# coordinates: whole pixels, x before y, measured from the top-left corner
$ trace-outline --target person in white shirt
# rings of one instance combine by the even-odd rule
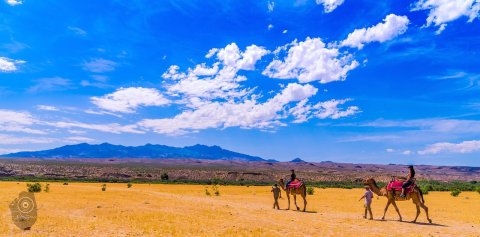
[[[370,215],[370,220],[373,220],[373,216],[371,208],[371,204],[373,199],[373,194],[369,187],[370,186],[365,186],[365,190],[366,190],[365,194],[359,199],[359,201],[363,199],[365,199],[365,208],[364,217],[366,220],[367,216],[367,210]]]

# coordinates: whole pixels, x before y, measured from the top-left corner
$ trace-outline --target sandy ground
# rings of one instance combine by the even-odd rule
[[[392,207],[388,212],[386,221],[380,221],[386,199],[375,197],[373,204],[374,221],[363,220],[363,202],[357,201],[364,191],[360,189],[315,189],[315,194],[308,196],[307,213],[290,210],[272,210],[273,202],[269,187],[219,186],[220,196],[207,196],[203,185],[179,185],[135,184],[129,190],[125,184],[107,184],[107,191],[102,193],[100,184],[71,183],[67,186],[57,183],[50,183],[51,192],[35,194],[39,208],[37,221],[30,231],[21,231],[13,224],[8,206],[12,200],[16,198],[19,192],[26,190],[26,183],[8,182],[0,182],[0,236],[7,236],[295,236],[462,236],[480,236],[480,194],[472,192],[462,192],[459,197],[452,197],[448,192],[432,192],[424,197],[434,224],[426,224],[426,218],[423,211],[418,219],[419,223],[397,222],[397,215]],[[413,220],[416,208],[409,202],[399,202],[399,208],[405,220]],[[280,200],[280,208],[286,208],[287,202],[285,197]]]

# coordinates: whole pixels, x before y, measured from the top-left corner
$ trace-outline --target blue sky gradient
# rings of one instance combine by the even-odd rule
[[[441,0],[379,1],[368,0],[226,1],[103,1],[87,4],[83,1],[58,1],[6,0],[0,3],[0,154],[23,150],[36,150],[83,142],[134,145],[149,143],[183,146],[195,144],[219,145],[227,149],[283,161],[298,157],[310,161],[329,160],[343,162],[459,165],[480,166],[480,44],[480,2],[476,0],[452,0],[450,5]]]

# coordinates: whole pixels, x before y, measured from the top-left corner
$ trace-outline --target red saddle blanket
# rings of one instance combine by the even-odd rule
[[[296,179],[292,181],[287,185],[287,188],[298,188],[304,183],[302,182],[297,179]]]
[[[396,181],[391,181],[387,186],[387,190],[390,191],[394,190],[397,191],[401,191],[402,189],[402,185],[405,183],[402,181],[398,181],[398,180]],[[406,188],[406,193],[408,193],[412,191],[415,185],[416,184],[413,184]]]

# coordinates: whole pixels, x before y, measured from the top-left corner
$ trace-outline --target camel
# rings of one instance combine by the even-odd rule
[[[294,202],[297,209],[298,210],[300,210],[296,202],[296,195],[301,195],[302,199],[303,197],[304,205],[303,212],[305,212],[307,203],[306,198],[306,187],[304,183],[298,188],[287,188],[286,189],[285,184],[283,179],[280,179],[278,182],[279,185],[286,193],[288,201],[288,206],[287,210],[290,209],[290,194],[292,194],[294,198]]]
[[[378,187],[376,181],[372,178],[370,178],[366,180],[365,179],[364,184],[369,186],[372,191],[379,196],[385,196],[388,200],[387,204],[384,210],[384,213],[382,219],[383,220],[385,219],[385,215],[390,204],[392,204],[399,216],[399,221],[402,221],[402,217],[398,208],[395,201],[403,201],[412,200],[416,207],[416,218],[411,222],[415,223],[420,213],[420,206],[425,211],[427,219],[431,223],[433,222],[429,217],[428,211],[428,207],[424,204],[425,202],[422,191],[416,186],[413,191],[407,194],[405,198],[400,198],[400,192],[398,191],[394,193],[394,191],[387,191],[386,187],[380,188]]]

